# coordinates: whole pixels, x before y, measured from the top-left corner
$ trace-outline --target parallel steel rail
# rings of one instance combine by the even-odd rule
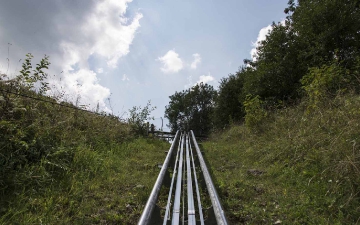
[[[146,205],[139,221],[138,224],[150,224],[156,204],[160,191],[162,185],[171,159],[174,149],[176,143],[179,135],[179,131],[177,131],[174,140],[172,144],[159,174]]]
[[[180,134],[178,131],[169,150],[163,165],[145,207],[140,219],[138,225],[158,224],[169,225],[189,224],[190,225],[211,225],[216,224],[227,225],[228,223],[219,198],[203,157],[193,132]],[[168,177],[168,186],[169,190],[164,214],[161,214],[161,210],[157,205],[160,191],[165,182]],[[211,203],[211,207],[207,209],[202,208],[202,201],[204,197],[210,198]],[[205,185],[200,185],[202,180]],[[177,151],[174,150],[177,145]],[[170,173],[173,175],[170,178]]]
[[[209,172],[206,166],[206,164],[199,147],[196,141],[193,131],[191,131],[191,133],[193,140],[198,156],[198,157],[202,171],[205,181],[210,197],[214,211],[216,220],[218,225],[224,225],[228,224],[224,211],[219,198],[217,192],[213,183]]]

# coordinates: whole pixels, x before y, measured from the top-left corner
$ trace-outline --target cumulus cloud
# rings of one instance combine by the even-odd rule
[[[174,50],[170,50],[163,56],[158,58],[159,61],[163,64],[161,68],[161,72],[162,71],[165,73],[176,73],[183,69],[184,65],[184,64],[181,58],[179,58],[179,55]]]
[[[256,48],[260,45],[261,41],[265,40],[266,39],[266,35],[272,30],[272,26],[271,25],[267,25],[269,26],[262,28],[259,32],[256,42],[253,42],[252,45],[253,47],[250,52],[251,56],[251,58],[254,60],[252,61],[256,61],[257,56],[257,52]]]
[[[127,26],[128,18],[123,17],[126,10],[128,1],[109,0],[107,1],[100,1],[81,28],[82,34],[82,38],[87,37],[88,35],[92,36],[90,43],[92,47],[90,50],[90,54],[95,53],[107,58],[107,62],[108,66],[115,68],[119,58],[129,53],[129,48],[134,38],[135,32],[140,26],[139,20],[143,17],[142,14],[138,13],[130,24]]]
[[[257,54],[256,48],[260,45],[261,41],[265,40],[267,35],[273,30],[272,25],[267,25],[269,26],[264,27],[261,29],[260,29],[256,42],[253,42],[252,45],[253,47],[250,52],[251,57],[255,62],[257,59]],[[285,25],[285,20],[282,20],[280,23],[283,25]]]
[[[208,83],[216,80],[215,79],[214,77],[210,75],[210,73],[207,75],[201,75],[199,78],[199,79],[194,85],[202,83],[205,83],[203,84]]]
[[[198,64],[201,62],[201,58],[200,54],[196,53],[194,55],[193,53],[194,60],[191,64],[191,68],[194,69],[196,69]]]
[[[65,76],[61,84],[66,85],[66,91],[69,93],[73,93],[77,95],[67,95],[67,100],[74,101],[80,95],[80,102],[85,105],[89,105],[90,108],[95,106],[95,103],[100,105],[105,109],[104,99],[110,96],[110,91],[108,88],[101,86],[95,72],[87,69],[79,69],[79,70],[70,74],[72,75]]]
[[[129,53],[129,48],[140,25],[142,14],[138,13],[131,18],[125,16],[129,4],[133,0],[117,0],[85,1],[75,0],[73,1],[45,1],[40,4],[35,4],[31,1],[26,1],[19,5],[14,1],[6,1],[0,12],[0,30],[6,31],[1,34],[1,39],[10,41],[20,49],[24,49],[25,53],[31,52],[35,55],[41,56],[45,53],[50,56],[51,65],[49,74],[58,74],[62,71],[62,79],[50,80],[55,87],[66,91],[70,97],[80,95],[82,104],[89,104],[94,107],[98,103],[105,108],[105,99],[109,97],[111,91],[100,84],[95,72],[90,69],[89,60],[91,56],[96,56],[97,60],[102,60],[107,67],[99,68],[96,72],[100,74],[107,70],[115,68],[119,59]],[[13,58],[23,58],[24,52],[18,53],[12,50]]]

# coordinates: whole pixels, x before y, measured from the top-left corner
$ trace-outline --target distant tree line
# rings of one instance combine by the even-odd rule
[[[235,73],[221,79],[219,88],[216,92],[209,84],[198,84],[193,87],[182,92],[177,92],[171,96],[169,104],[166,108],[165,117],[169,119],[169,126],[173,131],[178,129],[183,130],[193,129],[197,134],[207,134],[213,130],[225,129],[229,124],[246,122],[247,116],[253,110],[267,110],[297,103],[306,96],[314,108],[323,96],[331,97],[340,91],[358,93],[360,89],[360,0],[300,0],[296,1],[290,0],[284,11],[287,16],[284,23],[272,23],[272,29],[267,35],[265,40],[260,43],[256,50],[256,60],[244,59],[244,65]],[[256,117],[260,115],[255,113]]]

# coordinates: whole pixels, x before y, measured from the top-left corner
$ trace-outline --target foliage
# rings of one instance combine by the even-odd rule
[[[141,106],[135,106],[131,109],[129,111],[130,114],[128,119],[127,120],[135,134],[140,135],[146,135],[148,127],[146,123],[147,121],[151,120],[155,119],[154,118],[150,116],[152,111],[156,109],[156,107],[151,107],[151,103],[149,100],[147,104],[143,109]]]
[[[309,108],[317,108],[322,101],[327,97],[340,91],[348,83],[345,79],[347,72],[336,64],[333,64],[329,66],[325,65],[320,68],[311,68],[308,74],[303,77],[301,81],[304,89],[309,98]]]
[[[302,40],[306,40],[306,45],[302,52],[310,67],[333,63],[332,62],[334,58],[342,62],[344,66],[349,67],[360,52],[360,35],[358,31],[360,30],[360,6],[358,0],[345,0],[341,1],[325,0],[319,0],[307,1],[300,1],[295,5],[294,1],[289,1],[289,8],[286,12],[289,14],[288,19],[294,30]]]
[[[317,105],[323,101],[323,96],[330,97],[335,97],[336,93],[348,90],[360,92],[359,74],[360,36],[360,4],[358,0],[354,1],[346,0],[342,1],[324,0],[311,1],[307,0],[299,1],[290,0],[284,12],[288,15],[284,21],[277,23],[273,22],[271,29],[264,40],[260,42],[256,50],[255,60],[244,59],[245,67],[240,69],[237,73],[221,80],[219,88],[219,95],[215,102],[215,110],[213,121],[216,129],[222,129],[228,125],[230,121],[241,122],[244,115],[244,103],[246,95],[259,96],[266,104],[266,109],[279,108],[278,102],[282,102],[282,108],[300,101],[304,96],[309,96],[310,107]]]
[[[45,73],[40,72],[48,65],[45,61],[39,63],[35,71],[31,71],[30,57],[24,62],[23,69],[17,80],[10,80],[3,74],[0,79],[0,224],[132,224],[136,223],[145,204],[158,173],[154,166],[164,159],[163,151],[168,149],[169,144],[163,141],[138,138],[134,137],[131,126],[121,121],[118,117],[104,113],[95,113],[78,110],[72,103],[61,103],[72,108],[60,106],[53,98],[42,95],[42,91],[35,88],[44,87],[41,83]],[[134,111],[135,119],[145,117],[151,109],[148,103],[146,110]]]
[[[265,40],[260,43],[256,53],[256,61],[253,65],[253,70],[245,78],[243,91],[245,97],[247,94],[258,95],[264,99],[283,100],[298,98],[298,92],[297,90],[300,86],[300,78],[306,73],[307,69],[306,61],[303,61],[301,57],[301,51],[303,44],[301,40],[294,32],[288,23],[282,24],[281,23],[277,24],[273,23],[271,32],[267,36]]]
[[[196,135],[205,135],[209,133],[212,127],[212,123],[211,119],[214,107],[214,101],[216,97],[217,93],[211,85],[200,83],[184,91],[180,92],[175,92],[175,94],[169,97],[170,101],[168,106],[166,106],[165,112],[165,116],[169,121],[168,125],[173,132],[177,130],[186,131],[193,130]]]
[[[360,110],[360,99],[358,95],[346,94],[323,100],[322,104],[316,110],[307,112],[306,107],[306,100],[298,105],[281,109],[268,114],[269,119],[263,122],[262,132],[252,133],[247,126],[241,125],[233,126],[220,134],[216,134],[202,145],[216,187],[224,207],[225,213],[231,224],[357,224],[360,217],[359,205],[360,197],[359,189],[360,179]]]
[[[253,97],[252,95],[247,95],[244,104],[246,114],[245,117],[245,124],[248,128],[252,129],[256,129],[260,127],[261,124],[267,116],[267,112],[264,110],[262,106],[263,102],[258,95]]]
[[[243,87],[244,73],[246,73],[247,68],[241,68],[234,76],[232,74],[225,78],[221,79],[219,87],[218,95],[215,102],[215,106],[213,118],[215,128],[220,130],[228,126],[232,122],[238,122],[242,121],[245,114],[244,111],[242,101],[240,96],[242,95],[243,91]]]
[[[49,65],[50,65],[49,58],[49,57],[45,55],[45,57],[41,59],[40,63],[36,64],[36,65],[35,69],[31,71],[32,67],[32,65],[31,61],[33,57],[32,53],[27,53],[25,61],[22,65],[22,69],[17,77],[18,82],[20,82],[22,86],[31,89],[38,87],[37,88],[39,94],[45,94],[45,93],[49,88],[49,84],[45,81],[47,77],[47,75],[49,75],[44,72],[44,69],[48,69]]]

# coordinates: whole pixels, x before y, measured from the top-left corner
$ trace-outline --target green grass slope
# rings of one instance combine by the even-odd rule
[[[315,110],[308,112],[304,103],[294,107],[272,112],[256,131],[243,126],[234,126],[220,134],[215,135],[208,141],[201,144],[210,167],[227,215],[231,224],[360,224],[360,218],[360,121],[360,96],[339,96],[334,100],[324,103]]]
[[[164,160],[164,150],[168,149],[169,143],[148,139],[136,139],[119,145],[105,146],[101,148],[92,148],[88,146],[79,146],[72,150],[74,157],[72,161],[61,178],[51,178],[46,163],[44,162],[27,167],[21,172],[21,176],[28,176],[25,187],[15,192],[10,196],[2,196],[2,202],[7,204],[2,206],[2,216],[0,220],[0,224],[135,224],[140,216],[159,171],[155,164]]]
[[[133,131],[132,127],[111,115],[90,113],[50,103],[56,100],[41,95],[17,85],[0,83],[0,224],[135,224],[139,218],[159,172],[156,163],[162,163],[166,155],[164,153],[170,146],[168,142],[138,137]],[[35,100],[31,98],[41,99],[45,101]],[[70,107],[74,106],[64,102]]]

